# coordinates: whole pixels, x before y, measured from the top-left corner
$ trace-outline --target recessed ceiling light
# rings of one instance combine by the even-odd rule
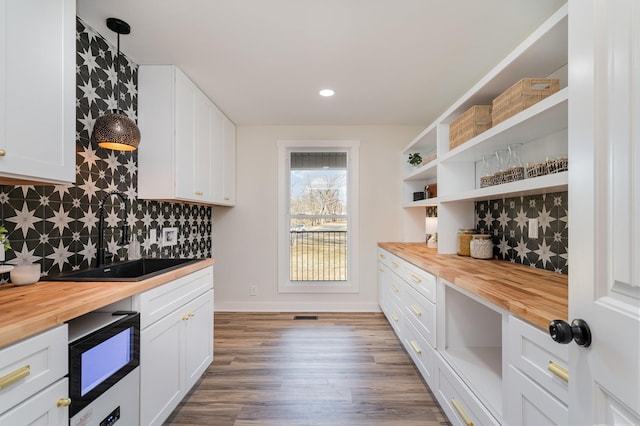
[[[334,95],[335,93],[335,91],[331,89],[322,89],[324,90],[320,90],[319,94],[324,97],[330,97]]]

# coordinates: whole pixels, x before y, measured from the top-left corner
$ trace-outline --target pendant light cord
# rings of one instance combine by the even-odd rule
[[[116,114],[120,113],[119,103],[120,99],[120,89],[119,85],[120,75],[120,35],[121,34],[117,33],[117,46],[116,69],[117,73],[116,90]]]

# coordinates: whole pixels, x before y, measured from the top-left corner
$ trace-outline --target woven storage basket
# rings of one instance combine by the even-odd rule
[[[494,126],[520,112],[551,95],[559,90],[559,79],[546,79],[526,78],[519,81],[493,100],[492,120]]]
[[[461,115],[454,121],[450,125],[449,138],[450,136],[449,149],[451,150],[481,133],[491,128],[492,124],[491,105],[475,105]]]

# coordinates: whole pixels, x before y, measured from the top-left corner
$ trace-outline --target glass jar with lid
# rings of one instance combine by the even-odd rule
[[[494,245],[490,234],[473,234],[470,243],[470,253],[471,257],[479,259],[493,259],[493,249]]]
[[[470,256],[470,243],[475,230],[474,228],[458,228],[457,239],[457,254],[461,256]]]

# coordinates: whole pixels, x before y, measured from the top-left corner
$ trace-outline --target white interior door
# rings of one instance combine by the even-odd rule
[[[591,346],[585,348],[572,343],[569,356],[570,388],[569,414],[571,424],[640,424],[640,279],[640,147],[640,2],[636,0],[570,0],[569,5],[569,158],[570,270],[569,319],[582,318],[589,324],[593,338]]]

